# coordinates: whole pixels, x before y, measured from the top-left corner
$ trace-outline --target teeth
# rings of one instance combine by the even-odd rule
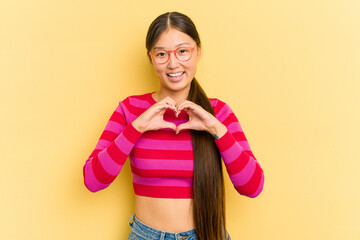
[[[180,73],[171,74],[167,74],[171,77],[176,77],[181,75],[182,74],[184,73],[182,72],[178,72]]]

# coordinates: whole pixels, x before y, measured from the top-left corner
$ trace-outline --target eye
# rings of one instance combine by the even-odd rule
[[[157,57],[162,58],[167,56],[167,53],[164,51],[159,51],[155,52],[155,57]]]
[[[178,53],[181,54],[185,54],[189,52],[190,51],[186,48],[182,48],[178,50]]]

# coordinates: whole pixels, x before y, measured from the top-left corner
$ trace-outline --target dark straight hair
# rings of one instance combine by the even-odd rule
[[[221,159],[219,151],[211,134],[205,131],[199,131],[191,130],[194,159],[193,201],[195,227],[199,240],[222,240],[226,236],[225,215],[225,199],[224,184]],[[148,56],[150,52],[163,32],[171,28],[177,29],[191,37],[200,48],[200,38],[196,28],[192,20],[185,15],[177,12],[167,12],[157,17],[151,24],[148,30],[146,41],[146,45]],[[191,83],[190,90],[187,99],[197,104],[210,113],[215,116],[214,111],[208,98],[196,79],[194,78]]]

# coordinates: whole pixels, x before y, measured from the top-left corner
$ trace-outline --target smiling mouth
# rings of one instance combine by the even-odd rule
[[[171,74],[167,74],[167,76],[172,77],[178,77],[186,72],[179,72],[177,73]]]

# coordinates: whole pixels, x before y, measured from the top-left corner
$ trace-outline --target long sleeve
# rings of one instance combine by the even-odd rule
[[[220,122],[222,122],[228,129],[225,135],[215,141],[217,145],[229,176],[235,188],[239,194],[253,198],[259,195],[263,189],[264,181],[264,174],[261,167],[251,150],[248,142],[237,118],[229,106],[223,102],[222,103],[219,99],[214,109],[216,116]]]
[[[123,108],[125,108],[121,101],[111,116],[95,148],[85,163],[83,168],[84,184],[92,193],[103,189],[109,186],[120,172],[134,145],[142,133],[136,130],[131,123],[127,124]]]

